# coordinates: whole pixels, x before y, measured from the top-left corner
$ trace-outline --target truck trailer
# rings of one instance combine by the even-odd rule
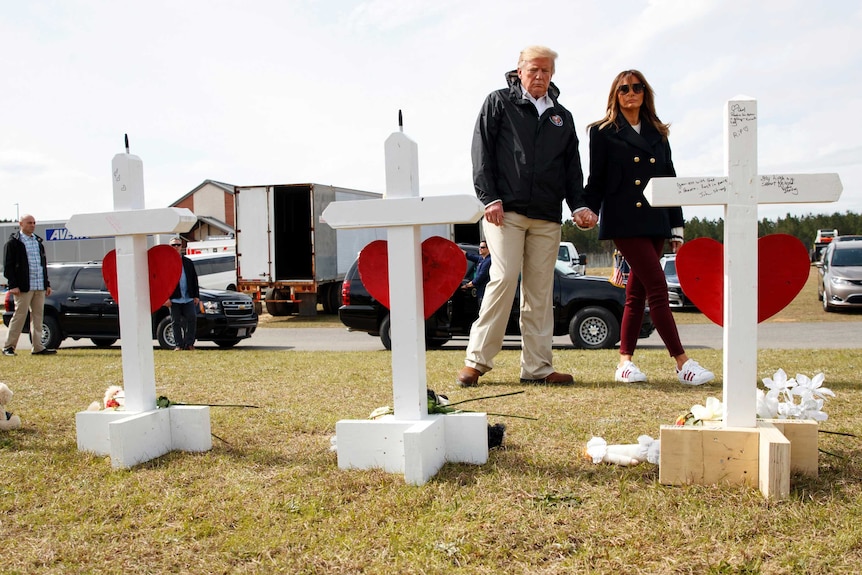
[[[297,184],[253,186],[234,186],[236,229],[237,288],[265,306],[267,312],[275,316],[292,315],[316,315],[318,303],[326,313],[336,313],[341,302],[341,285],[346,273],[362,248],[371,241],[385,238],[385,231],[380,229],[336,230],[321,221],[322,211],[333,201],[380,199],[382,194],[319,184]]]

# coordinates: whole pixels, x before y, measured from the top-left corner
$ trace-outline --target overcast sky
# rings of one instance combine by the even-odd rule
[[[504,86],[504,73],[515,68],[522,47],[542,43],[559,52],[554,80],[576,121],[585,171],[588,165],[587,124],[603,116],[611,80],[621,69],[640,68],[655,89],[659,117],[671,125],[671,143],[677,173],[682,177],[725,174],[723,109],[727,100],[742,94],[758,100],[759,172],[764,174],[838,172],[845,190],[837,204],[761,206],[759,216],[862,211],[862,117],[854,111],[862,102],[862,5],[858,1],[746,0],[545,0],[538,2],[499,0],[272,0],[246,1],[148,0],[144,2],[0,0],[0,219],[31,212],[41,222],[112,208],[110,169],[112,156],[123,151],[123,133],[129,133],[132,153],[143,159],[147,208],[166,207],[208,178],[239,185],[313,182],[380,192],[385,188],[383,142],[397,127],[397,110],[404,110],[404,130],[418,145],[421,194],[473,193],[469,151],[476,115],[487,93]],[[721,208],[687,208],[686,216],[721,217]]]

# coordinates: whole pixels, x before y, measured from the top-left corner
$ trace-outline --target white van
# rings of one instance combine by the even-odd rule
[[[581,275],[585,275],[586,262],[581,262],[582,259],[572,242],[560,242],[557,259],[569,265],[574,270]]]
[[[199,287],[205,289],[237,291],[237,278],[236,257],[234,252],[228,253],[214,253],[188,254],[187,257],[194,263],[198,278]]]

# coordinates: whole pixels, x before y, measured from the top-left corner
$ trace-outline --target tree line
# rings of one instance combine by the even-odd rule
[[[810,251],[818,229],[837,229],[840,235],[862,234],[862,214],[848,212],[842,213],[837,212],[830,215],[820,214],[810,214],[802,216],[787,215],[773,220],[765,218],[758,222],[758,237],[779,233],[787,234],[797,237]],[[564,222],[562,228],[562,241],[573,242],[579,253],[596,254],[611,254],[614,248],[612,242],[598,240],[598,227],[586,231],[578,230],[570,218]],[[686,221],[685,232],[685,240],[689,241],[701,237],[711,238],[723,243],[724,222],[722,217],[715,220],[694,217]]]

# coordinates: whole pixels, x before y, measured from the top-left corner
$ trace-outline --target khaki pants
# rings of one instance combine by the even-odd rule
[[[561,230],[559,223],[529,218],[514,212],[505,212],[503,227],[483,221],[483,231],[492,259],[490,275],[478,317],[472,326],[464,364],[483,373],[493,369],[493,359],[501,349],[519,278],[522,282],[520,300],[520,326],[522,337],[520,377],[527,379],[542,379],[554,371],[552,354],[553,336],[553,272],[558,252]]]
[[[15,348],[23,330],[29,310],[31,322],[30,332],[33,352],[38,352],[44,349],[41,339],[42,332],[43,312],[46,290],[31,290],[14,296],[15,304],[15,310],[9,325],[7,338],[3,348]]]

